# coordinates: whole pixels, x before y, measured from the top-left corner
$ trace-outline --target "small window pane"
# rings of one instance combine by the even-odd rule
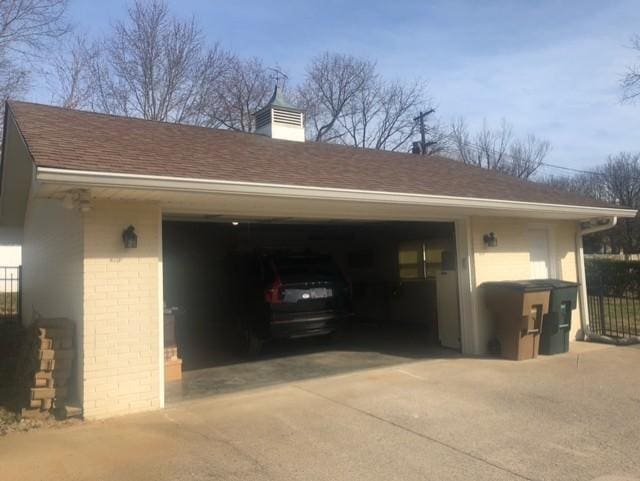
[[[414,249],[410,249],[404,250],[401,248],[399,255],[399,265],[408,264],[418,264],[421,260],[419,256],[420,253]]]
[[[425,254],[424,243],[419,241],[414,242],[405,242],[400,244],[398,250],[398,257],[399,275],[400,279],[425,279]]]
[[[418,279],[422,277],[422,270],[418,265],[413,266],[407,265],[403,265],[405,266],[400,266],[400,278],[405,279]]]

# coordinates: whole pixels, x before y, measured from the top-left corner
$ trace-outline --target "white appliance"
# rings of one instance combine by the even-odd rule
[[[461,343],[460,322],[458,296],[458,285],[457,272],[453,270],[445,270],[436,272],[436,284],[438,331],[441,344],[444,347],[461,350]]]

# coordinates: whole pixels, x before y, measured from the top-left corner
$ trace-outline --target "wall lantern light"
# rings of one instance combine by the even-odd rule
[[[495,236],[494,232],[490,232],[489,234],[484,234],[483,239],[484,243],[486,247],[497,247],[498,243],[497,237]]]
[[[137,248],[137,235],[135,232],[135,228],[132,224],[123,231],[122,236],[123,243],[125,248]]]

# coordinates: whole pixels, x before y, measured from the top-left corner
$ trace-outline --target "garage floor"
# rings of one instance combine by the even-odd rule
[[[463,358],[420,360],[336,376],[324,377],[175,404],[162,411],[29,433],[14,433],[0,439],[0,479],[6,480],[197,481],[213,480],[262,481],[282,480],[347,481],[467,481],[639,481],[640,391],[637,381],[640,346],[618,347],[580,343],[573,346],[573,353],[520,362]]]
[[[239,362],[237,358],[227,357],[227,364],[214,367],[184,371],[182,380],[166,384],[166,402],[171,403],[179,401],[315,378],[348,373],[361,370],[396,365],[412,361],[458,357],[457,352],[430,344],[428,332],[420,326],[400,325],[395,327],[368,324],[355,326],[351,332],[344,333],[338,339],[309,338],[266,344],[257,359]]]

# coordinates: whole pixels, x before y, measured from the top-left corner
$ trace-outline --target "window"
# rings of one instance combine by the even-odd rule
[[[455,267],[450,266],[452,256],[451,251],[445,249],[443,242],[436,239],[432,241],[428,244],[424,241],[419,241],[403,242],[399,244],[398,251],[398,256],[399,278],[402,280],[423,280],[435,276],[437,272],[444,268],[455,270]],[[448,260],[447,267],[442,263],[445,258]]]
[[[401,280],[419,280],[426,279],[427,275],[426,268],[426,247],[424,241],[401,242],[398,249],[398,258],[399,276]]]
[[[435,276],[437,272],[443,269],[443,260],[444,249],[436,247],[432,247],[428,246],[426,249],[426,255],[425,259],[426,265],[427,276]]]

